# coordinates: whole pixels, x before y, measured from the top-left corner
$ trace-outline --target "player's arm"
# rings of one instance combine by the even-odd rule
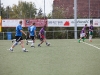
[[[37,37],[36,33],[36,29],[35,31],[34,29],[35,37]]]
[[[35,38],[36,37],[37,37],[36,31],[36,27],[34,27]]]
[[[26,37],[27,35],[23,30],[20,30]]]
[[[20,32],[21,32],[26,36],[28,35],[23,31],[21,26],[19,26],[19,28]]]

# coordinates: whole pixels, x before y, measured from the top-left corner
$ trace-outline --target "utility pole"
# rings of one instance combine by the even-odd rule
[[[90,18],[90,0],[89,1],[89,20]]]
[[[2,30],[2,23],[1,12],[1,0],[0,1],[0,33]]]
[[[74,38],[77,39],[77,0],[74,0],[74,19],[75,23],[74,30]]]
[[[44,1],[44,20],[45,18],[45,0]]]

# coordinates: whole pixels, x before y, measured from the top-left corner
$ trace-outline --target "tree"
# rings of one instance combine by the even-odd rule
[[[2,19],[6,18],[6,14],[5,9],[4,7],[1,7],[1,15]]]
[[[52,13],[49,13],[47,16],[48,19],[52,19]]]
[[[18,5],[14,4],[12,7],[12,11],[10,13],[13,15],[9,18],[18,18],[16,19],[21,18],[27,18],[28,20],[28,18],[32,19],[30,18],[35,18],[36,13],[36,9],[35,4],[31,2],[28,2],[24,1],[26,2],[20,1],[19,0]]]
[[[55,19],[65,19],[66,18],[65,14],[68,12],[64,12],[64,9],[59,7],[54,7],[54,9],[52,13],[52,17]]]

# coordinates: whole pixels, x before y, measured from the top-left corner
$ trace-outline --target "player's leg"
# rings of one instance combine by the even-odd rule
[[[89,30],[89,41],[91,41],[91,32]]]
[[[31,46],[32,47],[36,47],[34,45],[35,41],[35,37],[33,36],[31,36],[32,41]]]
[[[16,37],[15,36],[16,40],[13,44],[9,50],[12,51],[13,51],[13,49],[17,44],[18,46],[18,43],[21,37],[17,36]]]
[[[92,30],[89,34],[89,41],[92,42],[93,31],[92,33]]]
[[[27,48],[24,47],[24,42],[22,36],[20,39],[21,45],[23,52],[27,52],[29,51],[25,49]]]
[[[14,43],[16,40],[17,39],[12,39],[12,43]]]
[[[41,41],[39,45],[38,43],[38,47],[41,47],[41,45],[44,41],[44,38],[42,36],[41,38],[39,34],[38,37],[40,40]]]
[[[92,42],[92,36],[94,35],[89,35],[89,41]]]
[[[82,32],[80,35],[80,39],[78,40],[79,44],[81,40],[83,36],[82,37]]]
[[[47,42],[46,38],[44,38],[44,42],[45,42],[47,46],[50,46],[50,43]]]
[[[30,36],[29,37],[29,33],[26,37],[26,45],[28,45]]]
[[[82,35],[83,43],[85,40],[87,35],[84,33]]]

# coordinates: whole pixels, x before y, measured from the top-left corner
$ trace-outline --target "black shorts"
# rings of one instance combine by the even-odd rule
[[[22,36],[16,36],[16,41],[19,42],[19,41],[23,40]]]
[[[31,39],[34,40],[35,40],[35,37],[34,36],[30,36]]]

